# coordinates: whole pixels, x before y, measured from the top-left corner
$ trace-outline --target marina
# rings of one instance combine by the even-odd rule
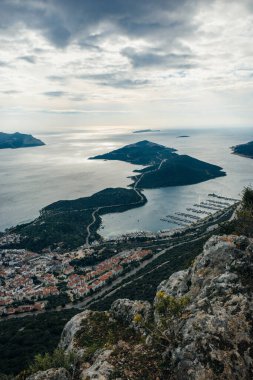
[[[226,209],[234,204],[239,201],[233,198],[221,196],[213,193],[214,194],[208,194],[207,199],[198,203],[196,203],[191,207],[186,208],[186,212],[187,211],[192,213],[180,212],[176,212],[173,214],[169,214],[159,220],[169,223],[177,225],[184,227],[191,226],[209,216],[211,216],[218,212]],[[225,201],[220,201],[209,199],[210,197],[223,200]],[[198,214],[202,216],[192,215]]]

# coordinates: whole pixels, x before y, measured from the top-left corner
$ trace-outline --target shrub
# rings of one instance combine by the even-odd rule
[[[44,371],[51,368],[60,368],[62,367],[68,370],[70,370],[74,368],[76,363],[76,356],[73,352],[67,353],[64,350],[57,348],[51,354],[47,353],[43,355],[39,354],[35,356],[34,361],[30,366],[29,369],[31,373],[35,373],[39,371]]]
[[[237,219],[235,222],[235,228],[234,232],[239,235],[245,235],[249,237],[253,237],[253,189],[249,187],[245,187],[243,191],[242,200],[242,206],[237,212]]]

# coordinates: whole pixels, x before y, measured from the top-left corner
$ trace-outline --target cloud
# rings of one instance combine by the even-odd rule
[[[189,61],[193,58],[191,54],[165,54],[161,52],[159,53],[154,53],[151,49],[151,51],[148,50],[139,52],[131,48],[126,48],[122,51],[122,55],[128,58],[133,66],[133,67],[137,68],[141,67],[160,66],[171,68],[182,69],[189,69],[195,66]]]
[[[67,78],[65,77],[67,76],[57,75],[50,75],[46,77],[51,81],[56,82],[61,82],[59,83],[65,82]]]
[[[105,82],[100,82],[100,84],[104,86],[108,86],[116,88],[129,89],[138,87],[142,87],[150,83],[149,82],[148,80],[129,79],[115,79]]]
[[[79,41],[80,45],[89,46],[92,48],[100,48],[91,42],[92,37],[95,33],[100,38],[104,35],[121,33],[129,36],[133,36],[149,38],[163,34],[173,38],[181,35],[190,28],[194,28],[191,22],[191,16],[196,10],[196,5],[199,1],[187,0],[148,0],[142,1],[130,0],[126,1],[118,0],[109,1],[99,0],[74,0],[40,0],[36,1],[30,0],[25,1],[15,0],[1,0],[0,5],[0,12],[1,16],[0,25],[1,30],[7,29],[11,27],[23,24],[26,28],[39,31],[52,44],[60,48],[64,48],[74,40]],[[177,19],[175,19],[175,12],[177,12]],[[98,34],[93,32],[98,30]]]
[[[43,95],[50,97],[62,97],[67,94],[65,93],[67,92],[61,91],[46,91],[48,92],[44,92]]]
[[[34,64],[36,63],[36,57],[33,55],[25,55],[27,56],[22,56],[18,57],[19,60],[23,60],[29,63]]]
[[[99,73],[88,75],[83,75],[77,76],[77,78],[90,81],[95,81],[99,85],[110,87],[125,89],[129,89],[133,88],[142,87],[150,83],[150,81],[146,79],[141,79],[129,78],[129,74],[128,73],[123,71],[118,71],[120,72],[115,72]]]
[[[0,60],[0,67],[4,67],[2,68],[6,67],[10,67],[10,64],[8,62]]]
[[[2,91],[0,92],[6,95],[12,95],[16,94],[21,93],[21,91],[13,90],[5,90],[7,91]]]

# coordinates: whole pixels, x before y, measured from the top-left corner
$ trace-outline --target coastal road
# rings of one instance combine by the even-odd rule
[[[158,253],[153,255],[150,259],[143,261],[138,267],[133,269],[121,276],[114,280],[113,283],[106,286],[97,292],[88,297],[83,301],[79,302],[75,304],[72,303],[66,304],[65,308],[59,307],[54,308],[49,311],[60,311],[73,308],[82,309],[90,305],[104,296],[108,296],[112,294],[121,288],[132,283],[136,279],[132,280],[131,279],[126,283],[122,284],[123,281],[132,276],[142,269],[147,265],[162,255],[169,253],[173,249],[199,240],[205,237],[208,237],[210,233],[209,234],[205,230],[202,234],[197,236],[188,235],[184,235],[185,241],[173,244],[173,240],[164,242],[159,245],[167,246]],[[228,214],[232,212],[234,206],[231,206],[223,212],[219,213],[216,218],[213,219],[211,225],[217,224],[226,216],[228,221],[232,215]],[[11,315],[3,318],[0,318],[0,322],[8,319],[19,318],[41,314],[46,311],[38,311],[36,312],[29,312],[15,315]],[[208,221],[203,221],[199,224],[196,224],[196,229],[207,227],[211,226]],[[143,275],[140,275],[137,279],[141,278],[143,276],[156,270],[162,266],[166,264],[164,262]],[[145,246],[145,248],[157,248],[157,244],[153,245],[151,241],[151,245]],[[169,256],[166,262],[170,261]]]
[[[138,185],[144,175],[149,173],[159,171],[161,167],[166,160],[167,159],[162,159],[157,169],[152,170],[144,172],[136,181],[134,184],[133,189],[139,197],[140,199],[139,201],[130,203],[127,205],[136,205],[144,202],[144,197],[141,191],[141,190],[138,189]],[[96,218],[100,209],[115,207],[125,206],[125,204],[115,204],[117,205],[102,206],[95,209],[92,213],[92,221],[86,228],[86,234],[87,232],[86,241],[86,246],[89,246],[90,244],[91,231],[91,227],[95,224],[97,219]]]

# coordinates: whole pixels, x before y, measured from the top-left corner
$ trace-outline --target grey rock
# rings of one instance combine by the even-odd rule
[[[109,380],[110,376],[114,369],[114,365],[113,367],[108,361],[109,358],[112,352],[112,350],[100,350],[94,359],[94,363],[88,369],[84,369],[81,374],[80,379],[83,380],[89,379],[90,380]]]
[[[162,283],[159,288],[168,294],[176,296],[188,295],[190,302],[185,311],[184,317],[180,323],[173,323],[175,329],[174,333],[178,340],[170,346],[170,350],[172,359],[171,363],[174,368],[175,378],[179,380],[237,379],[242,380],[253,378],[253,364],[251,348],[253,344],[252,323],[253,302],[252,297],[252,281],[245,281],[246,273],[249,278],[253,273],[252,265],[253,261],[253,254],[251,249],[252,243],[248,238],[230,235],[232,236],[214,236],[205,244],[203,253],[196,258],[191,268],[187,271],[175,273],[167,281]]]
[[[62,333],[60,342],[59,347],[68,351],[72,351],[75,350],[76,346],[75,337],[76,333],[80,330],[81,326],[85,321],[86,320],[90,318],[92,314],[92,311],[88,310],[78,314],[71,318],[71,320],[66,324]]]
[[[134,323],[134,318],[136,314],[140,314],[145,322],[148,322],[149,320],[152,316],[152,307],[150,303],[146,301],[135,301],[127,299],[117,299],[111,306],[110,313],[116,320],[120,320],[132,327],[135,329],[139,327]]]
[[[28,377],[27,380],[70,380],[71,378],[71,377],[68,371],[64,368],[59,368],[57,369],[53,368],[45,371],[40,371]]]

